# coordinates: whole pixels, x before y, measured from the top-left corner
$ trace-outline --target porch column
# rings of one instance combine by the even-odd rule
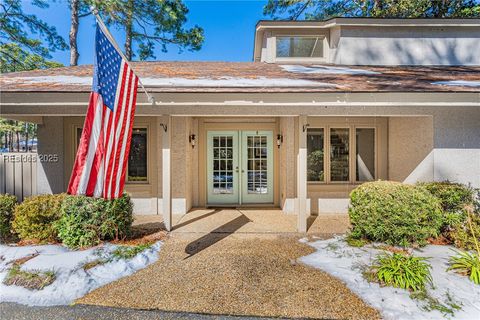
[[[298,135],[299,139],[297,159],[297,207],[297,213],[298,217],[297,228],[299,232],[307,232],[307,217],[308,219],[307,210],[307,133],[306,131],[307,117],[303,115],[298,117]]]
[[[162,121],[161,126],[158,130],[163,130],[162,133],[162,194],[162,201],[164,225],[169,232],[172,227],[171,185],[171,123],[172,123],[170,115],[163,117]]]

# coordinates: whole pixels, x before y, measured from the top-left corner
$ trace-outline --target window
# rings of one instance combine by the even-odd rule
[[[323,58],[323,41],[324,37],[304,36],[278,36],[276,39],[276,58]]]
[[[134,128],[132,132],[130,151],[128,159],[128,172],[127,181],[132,182],[147,182],[147,128]]]
[[[126,180],[129,182],[148,182],[147,169],[147,128],[133,128],[130,147],[130,151],[128,159],[127,178]],[[82,132],[82,127],[76,127],[76,151],[79,145]]]
[[[370,127],[359,127],[355,124],[351,124],[344,127],[338,122],[330,122],[326,121],[323,128],[308,128],[307,133],[307,181],[320,183],[352,183],[370,181],[377,179],[377,157],[380,155],[383,160],[385,157],[377,153],[377,135],[376,126]],[[380,151],[387,152],[383,146]]]
[[[375,129],[371,128],[356,128],[356,181],[369,181],[374,180],[375,174]]]
[[[349,128],[330,128],[330,180],[336,182],[345,182],[349,181]]]
[[[324,181],[324,130],[322,127],[317,129],[309,129],[307,137],[307,181]]]

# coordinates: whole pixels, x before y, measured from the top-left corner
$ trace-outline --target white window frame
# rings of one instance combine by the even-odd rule
[[[273,52],[273,57],[274,55],[275,62],[285,62],[289,63],[296,62],[326,62],[327,60],[327,39],[326,35],[322,34],[276,34],[275,37]],[[277,57],[277,37],[291,37],[314,38],[319,38],[322,42],[323,57]]]
[[[387,150],[379,150],[380,144],[379,125],[361,124],[350,123],[350,124],[331,123],[327,123],[320,125],[315,125],[309,126],[307,130],[314,129],[324,129],[324,181],[306,181],[310,185],[357,185],[368,181],[362,181],[356,180],[356,169],[357,165],[356,160],[356,129],[373,129],[374,131],[374,176],[374,180],[380,179],[379,163],[381,155],[379,152],[387,152]],[[349,181],[331,181],[330,155],[331,149],[330,143],[331,129],[340,129],[343,128],[349,129]]]

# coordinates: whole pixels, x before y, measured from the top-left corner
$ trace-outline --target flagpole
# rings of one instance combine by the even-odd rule
[[[111,34],[101,18],[99,14],[97,9],[93,7],[92,12],[96,18],[97,22],[104,33],[109,40],[117,51],[126,62],[132,70],[134,70],[131,65],[129,61],[125,56],[112,35]],[[153,96],[148,93],[141,80],[139,76],[138,79],[139,83],[146,95],[149,102],[151,102],[153,106],[155,104],[155,100]]]

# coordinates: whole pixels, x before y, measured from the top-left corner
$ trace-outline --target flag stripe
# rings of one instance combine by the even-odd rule
[[[136,100],[137,92],[136,88],[138,87],[138,77],[135,76],[134,82],[134,86],[132,89],[133,93],[132,96],[132,100],[130,106],[131,106],[131,110],[129,113],[130,120],[128,133],[126,136],[125,134],[126,142],[124,150],[124,154],[122,163],[123,167],[121,171],[121,176],[119,180],[119,185],[117,195],[117,197],[121,196],[122,191],[123,193],[124,186],[126,179],[126,175],[128,156],[130,148],[135,111],[136,109]]]
[[[138,85],[138,78],[128,64],[116,50],[110,41],[97,25],[95,44],[96,53],[95,58],[94,79],[88,107],[81,138],[67,192],[71,194],[80,194],[110,199],[122,196],[125,181],[125,176],[130,148],[131,136],[135,110],[136,97]]]

